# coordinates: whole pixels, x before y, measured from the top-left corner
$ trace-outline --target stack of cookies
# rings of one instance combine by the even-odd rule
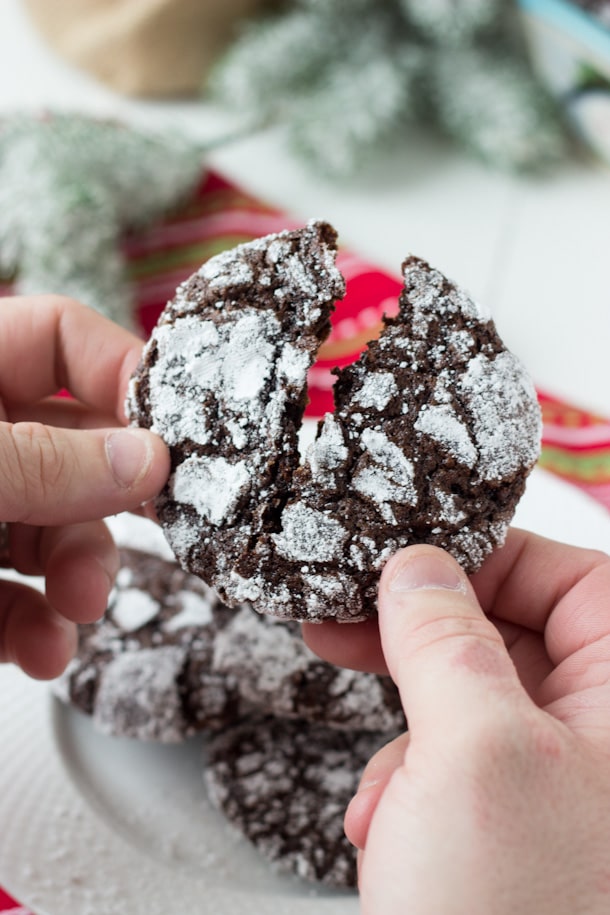
[[[132,423],[155,430],[169,446],[172,472],[155,505],[171,555],[123,549],[122,568],[104,621],[82,628],[79,654],[62,681],[62,693],[90,715],[104,732],[172,742],[201,731],[208,735],[205,783],[213,801],[269,859],[303,877],[340,887],[356,884],[356,854],[343,834],[343,815],[366,762],[376,750],[406,726],[396,690],[388,679],[334,668],[315,657],[301,641],[299,620],[355,622],[374,615],[379,572],[393,551],[418,542],[446,548],[471,573],[500,545],[539,452],[541,418],[533,383],[519,362],[503,345],[489,314],[444,275],[416,256],[403,263],[404,288],[397,311],[355,364],[336,371],[335,411],[321,419],[315,440],[301,456],[298,437],[307,400],[307,373],[330,329],[330,316],[346,285],[335,264],[337,232],[326,223],[313,221],[301,230],[281,232],[213,257],[179,289],[162,314],[131,381],[126,407]]]
[[[205,785],[212,803],[278,868],[330,886],[353,887],[356,881],[356,853],[343,833],[343,816],[366,762],[381,745],[406,727],[397,692],[390,678],[336,668],[313,655],[302,641],[299,624],[261,616],[248,605],[230,610],[207,585],[163,554],[121,546],[121,568],[103,620],[80,627],[78,654],[55,686],[57,696],[90,716],[101,733],[147,741],[178,742],[197,734],[205,734]]]

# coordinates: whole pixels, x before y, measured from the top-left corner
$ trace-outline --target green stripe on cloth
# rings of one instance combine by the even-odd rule
[[[575,453],[545,445],[544,444],[539,461],[541,467],[571,479],[593,484],[610,483],[610,449],[599,453],[591,454]]]

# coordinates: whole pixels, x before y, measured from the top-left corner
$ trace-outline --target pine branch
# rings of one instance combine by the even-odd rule
[[[531,169],[558,158],[564,148],[564,139],[556,115],[546,94],[536,91],[527,72],[519,62],[490,51],[472,48],[467,51],[455,50],[450,54],[440,52],[432,69],[429,89],[440,127],[485,161],[507,169]]]
[[[155,136],[119,125],[71,115],[54,115],[43,118],[11,118],[0,125],[0,261],[3,272],[17,275],[17,290],[23,293],[53,292],[76,297],[122,324],[132,325],[132,310],[120,240],[123,232],[143,225],[167,212],[190,193],[202,176],[203,148],[180,137]]]

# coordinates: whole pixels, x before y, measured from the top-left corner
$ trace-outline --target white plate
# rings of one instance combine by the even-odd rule
[[[355,894],[333,893],[276,874],[243,839],[237,837],[206,800],[202,779],[203,744],[199,739],[173,748],[104,737],[94,732],[88,719],[51,699],[47,685],[31,681],[12,667],[0,667],[0,884],[40,915],[241,915],[357,915],[358,905]],[[515,522],[545,535],[610,552],[610,513],[582,493],[539,470],[533,472]]]
[[[245,840],[236,834],[207,801],[202,778],[204,747],[199,738],[180,746],[158,746],[102,736],[93,731],[89,719],[52,698],[47,685],[30,680],[9,666],[0,669],[0,883],[15,897],[41,915],[239,915],[251,911],[257,915],[357,915],[356,894],[321,890],[299,880],[277,875]]]

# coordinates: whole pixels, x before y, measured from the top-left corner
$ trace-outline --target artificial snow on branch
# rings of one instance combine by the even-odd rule
[[[368,156],[407,133],[432,126],[484,160],[504,168],[528,169],[537,167],[561,155],[565,139],[554,104],[532,74],[515,8],[504,0],[293,0],[280,14],[253,20],[223,58],[209,84],[212,94],[254,125],[284,124],[289,145],[315,168],[333,175],[352,175]]]

